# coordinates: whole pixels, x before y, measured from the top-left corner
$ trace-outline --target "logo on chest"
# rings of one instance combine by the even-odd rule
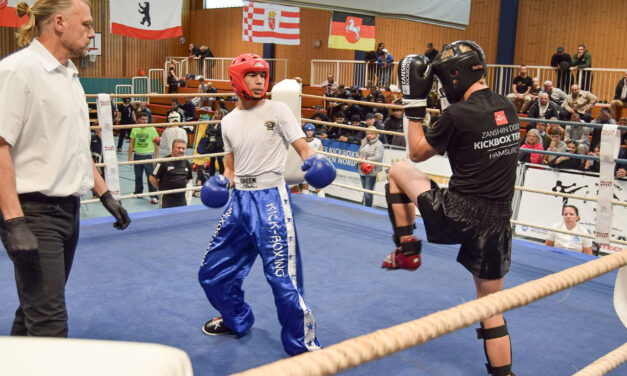
[[[508,121],[503,110],[495,112],[494,111],[494,115],[497,127],[508,123]]]
[[[274,131],[276,127],[276,122],[274,121],[268,120],[270,121],[265,121],[264,125],[268,131]]]

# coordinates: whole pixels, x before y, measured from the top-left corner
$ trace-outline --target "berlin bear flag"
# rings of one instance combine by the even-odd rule
[[[20,18],[17,15],[16,6],[19,0],[0,0],[0,27],[18,27],[24,24],[29,19],[26,15]],[[25,2],[31,5],[36,1],[34,0],[25,0]]]
[[[181,36],[183,35],[181,23],[182,0],[156,0],[135,2],[122,0],[110,0],[110,7],[111,33],[142,39],[163,39]]]

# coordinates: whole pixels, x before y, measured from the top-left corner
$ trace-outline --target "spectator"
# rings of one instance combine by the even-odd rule
[[[530,108],[528,114],[529,118],[538,118],[549,119],[554,117],[558,118],[560,113],[559,108],[556,104],[549,100],[549,95],[545,92],[541,92],[539,95],[539,101],[533,103]]]
[[[327,126],[323,124],[315,124],[316,129],[315,133],[318,138],[321,139],[327,139]],[[315,120],[328,122],[330,121],[327,115],[320,111],[321,112],[317,112],[312,115],[311,120]]]
[[[102,145],[101,133],[101,129],[96,129],[91,132],[91,138],[90,149],[93,162],[97,164],[103,162]],[[104,172],[104,167],[95,167],[103,178],[105,177]],[[97,119],[96,122],[92,125],[97,126],[98,124]]]
[[[591,118],[591,111],[595,104],[597,103],[598,99],[595,95],[587,91],[581,90],[578,85],[575,84],[571,86],[571,94],[568,95],[562,106],[565,111],[561,113],[562,120],[569,120],[573,113],[577,112],[585,122],[590,122]]]
[[[557,87],[563,91],[567,91],[571,84],[571,78],[570,69],[572,65],[572,60],[570,55],[564,52],[564,48],[560,46],[557,49],[557,53],[552,56],[550,65],[556,68],[557,80]]]
[[[378,86],[385,90],[389,90],[390,78],[392,72],[394,59],[387,49],[383,48],[378,54],[377,63],[379,70],[379,77]]]
[[[177,98],[173,98],[171,102],[171,107],[168,111],[166,115],[168,116],[173,112],[177,112],[180,116],[182,122],[185,117],[184,111],[180,108],[180,105]]]
[[[564,133],[560,126],[552,126],[548,132],[551,138],[551,142],[549,146],[546,150],[554,152],[566,152],[566,145],[563,140]],[[556,158],[556,156],[550,155],[545,155],[544,160],[544,164],[548,164]]]
[[[220,153],[224,151],[224,145],[222,135],[221,123],[215,124],[208,124],[204,134],[209,138],[206,150],[202,151],[201,154],[212,153]],[[221,176],[224,172],[224,156],[215,156],[210,158],[208,165],[206,169],[210,177],[215,175],[216,171],[216,162],[218,165],[218,170]],[[216,111],[212,120],[220,120],[227,114],[227,110],[220,109]]]
[[[337,90],[335,93],[334,97],[344,99],[348,99],[350,95],[350,93],[346,91],[345,86],[342,84],[341,84],[337,86]]]
[[[588,152],[589,144],[590,127],[580,126],[567,125],[565,128],[565,142],[574,141],[578,144],[577,153],[585,155]],[[571,122],[576,122],[583,123],[580,118],[579,114],[575,113],[571,116]]]
[[[133,106],[130,101],[130,98],[123,98],[123,102],[118,105],[117,117],[116,122],[119,125],[129,125],[137,123],[136,117]],[[118,135],[117,152],[121,152],[124,141],[129,130],[127,129],[118,129]]]
[[[402,110],[398,108],[391,109],[391,114],[389,118],[384,122],[384,130],[389,131],[399,132],[403,133],[403,114]],[[393,136],[389,136],[388,139],[390,145],[400,146],[405,147],[406,143],[404,135]],[[399,102],[395,104],[400,104]]]
[[[522,111],[523,112],[527,112],[527,111],[532,104],[537,102],[539,95],[543,88],[540,84],[540,80],[539,77],[534,77],[532,80],[532,86],[530,90],[529,95],[531,99],[528,106],[523,106]]]
[[[341,128],[334,126],[329,126],[327,130],[327,138],[335,140],[339,138],[340,134],[341,134],[342,128]],[[340,111],[336,113],[334,119],[334,123],[341,124],[346,124],[345,121],[345,117],[344,113]]]
[[[374,127],[379,130],[384,130],[383,124],[379,121],[376,120],[376,118],[375,114],[371,113],[367,113],[365,119],[365,124],[366,128],[370,127]],[[387,138],[385,134],[381,133],[380,133],[378,137],[382,144],[387,144]]]
[[[159,144],[159,155],[167,155],[172,153],[172,149],[171,149],[173,141],[177,139],[187,139],[187,134],[184,129],[181,128],[177,125],[173,126],[168,126],[162,133]],[[167,122],[173,124],[180,123],[181,119],[179,112],[172,112],[168,115]]]
[[[521,146],[520,149],[544,150],[542,142],[542,137],[537,129],[532,129],[527,132],[525,144],[524,142]],[[543,160],[543,155],[536,153],[525,153],[519,152],[519,161],[537,164],[542,164]]]
[[[433,61],[437,55],[439,51],[436,49],[434,47],[432,42],[428,42],[426,46],[426,50],[424,54],[430,61]]]
[[[324,89],[324,96],[334,96],[335,91],[338,89],[338,85],[336,81],[335,82],[333,73],[329,73],[327,77],[327,80],[322,83],[321,85]]]
[[[539,133],[541,137],[543,148],[543,150],[547,150],[547,149],[550,145],[551,141],[551,137],[550,136],[546,131],[546,123],[537,123],[535,124],[535,128]]]
[[[373,50],[374,51],[367,51],[364,57],[366,68],[366,82],[374,82],[376,74],[377,66],[377,58],[378,56],[377,51]]]
[[[312,123],[308,123],[302,128],[306,135],[305,140],[309,146],[316,152],[323,151],[323,148],[321,140],[315,137],[316,133],[316,127]],[[312,188],[306,181],[302,185],[302,189],[301,191],[305,194],[309,194]],[[313,188],[317,194],[318,197],[325,197],[325,193],[321,189],[317,189]]]
[[[384,149],[383,144],[379,141],[377,132],[375,127],[367,127],[366,136],[362,141],[359,149],[358,156],[361,159],[376,162],[383,162]],[[376,182],[376,174],[382,170],[382,166],[377,166],[367,163],[357,163],[356,166],[358,170],[360,177],[362,188],[368,190],[374,190]],[[370,193],[364,193],[363,200],[364,205],[371,208],[373,204],[373,195]]]
[[[145,112],[148,116],[148,123],[153,123],[152,115],[152,111],[147,106],[146,102],[141,101],[137,102],[136,101],[135,109],[136,107],[135,114],[137,118],[138,113],[141,112]]]
[[[606,109],[602,109],[597,117],[597,118],[592,121],[591,124],[616,124],[615,120],[610,117],[609,111]],[[601,128],[597,128],[595,127],[592,132],[592,137],[590,143],[590,149],[594,149],[595,146],[599,145],[601,136]]]
[[[560,248],[592,255],[592,240],[586,237],[582,238],[576,235],[566,234],[559,232],[549,232],[545,241],[545,245]],[[552,227],[556,229],[571,231],[576,233],[589,234],[588,230],[577,222],[580,220],[577,207],[573,205],[565,205],[562,209],[563,222],[557,223]]]
[[[583,71],[587,68],[591,68],[591,55],[586,49],[584,44],[580,44],[577,49],[577,53],[573,55],[572,63],[573,61],[573,68],[572,70],[575,78],[574,82],[580,85],[582,90],[586,91],[590,91],[591,87],[592,75],[592,71]]]
[[[317,104],[314,108],[315,112],[314,113],[310,118],[310,119],[314,120],[327,121],[328,123],[329,119],[328,116],[327,116],[322,108],[322,106],[318,105]]]
[[[133,128],[130,135],[130,144],[128,154],[128,161],[135,160],[133,161],[153,159],[153,157],[158,158],[159,154],[159,149],[155,149],[155,144],[158,134],[154,127],[142,127],[140,128]],[[156,188],[150,183],[149,178],[153,170],[153,163],[134,164],[135,180],[135,187],[134,194],[139,194],[143,192],[143,182],[142,171],[146,176],[149,192],[156,192]],[[147,114],[140,112],[138,120],[139,124],[148,124],[148,119]],[[158,204],[157,196],[151,196],[151,204]]]
[[[177,93],[178,91],[178,87],[185,87],[185,81],[181,79],[176,75],[175,67],[173,64],[169,66],[168,71],[168,76],[167,80],[168,84],[168,93]]]
[[[360,131],[344,128],[340,128],[339,132],[338,141],[356,144],[359,144],[361,139]],[[359,127],[361,124],[361,120],[359,115],[352,115],[350,125]]]
[[[356,85],[355,85],[350,88],[350,94],[349,99],[355,100],[358,101],[362,101],[362,93],[360,87]]]
[[[382,114],[384,120],[388,118],[390,114],[390,111],[385,107],[376,107],[376,111]],[[381,93],[376,97],[375,102],[381,104],[385,104],[386,102],[385,96]]]
[[[544,82],[544,87],[543,91],[549,95],[549,99],[555,104],[560,108],[567,97],[567,94],[559,88],[554,88],[552,81],[548,80]]]
[[[183,105],[181,105],[181,109],[183,110],[184,114],[184,120],[182,121],[188,122],[195,121],[196,119],[196,107],[190,97],[185,97],[185,101]],[[188,133],[193,133],[194,127],[192,126],[188,126],[190,127],[190,132]]]
[[[610,115],[613,119],[618,120],[621,115],[621,111],[624,107],[627,102],[627,71],[626,71],[623,78],[619,81],[615,89],[615,94],[612,101],[610,105]]]
[[[520,65],[520,74],[515,77],[512,82],[512,92],[506,96],[515,106],[518,112],[521,112],[523,108],[527,109],[531,101],[529,94],[533,84],[532,80],[527,74],[527,69],[526,65]]]
[[[560,156],[550,161],[549,166],[551,167],[563,169],[580,170],[582,169],[582,159],[574,157],[566,156]],[[566,143],[566,148],[565,153],[576,154],[577,148],[578,147],[576,142],[572,140]]]
[[[206,107],[204,106],[210,107],[212,102],[216,99],[212,98],[199,96],[193,98],[192,101],[194,103],[195,107]],[[209,87],[205,81],[204,77],[200,77],[199,80],[199,84],[197,92],[200,94],[204,94],[208,92],[209,88]]]
[[[149,178],[149,182],[155,187],[162,191],[183,188],[187,187],[192,178],[192,169],[189,160],[172,160],[174,161],[157,162]],[[183,206],[187,205],[186,192],[181,192],[177,193],[172,193],[161,195],[161,207],[165,208]],[[171,146],[172,153],[165,157],[180,157],[185,154],[187,141],[184,139],[175,139]]]
[[[584,162],[584,171],[593,172],[599,173],[600,169],[600,165],[599,160],[595,160],[587,159]],[[600,149],[598,145],[593,149],[593,151],[586,153],[588,154],[586,155],[599,157],[600,155]]]

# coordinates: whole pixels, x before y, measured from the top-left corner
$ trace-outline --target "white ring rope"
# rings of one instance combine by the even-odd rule
[[[626,343],[609,353],[598,359],[586,367],[574,374],[574,376],[599,376],[607,374],[610,371],[616,368],[623,363],[627,361],[627,343]]]

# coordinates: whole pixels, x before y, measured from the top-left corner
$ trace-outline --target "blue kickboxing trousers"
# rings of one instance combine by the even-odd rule
[[[282,327],[281,338],[284,349],[290,356],[309,351],[318,350],[320,346],[315,334],[315,321],[312,313],[303,300],[303,287],[302,270],[289,193],[285,184],[278,187],[256,190],[234,190],[210,242],[199,271],[199,281],[213,307],[219,311],[226,326],[239,335],[244,335],[253,325],[255,320],[251,307],[244,301],[243,281],[248,274],[258,255],[261,256],[265,276],[273,291],[279,321]]]

